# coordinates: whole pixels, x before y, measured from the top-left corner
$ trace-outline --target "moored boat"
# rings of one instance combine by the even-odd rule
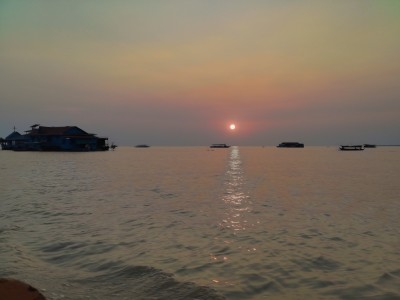
[[[223,144],[213,144],[209,147],[212,148],[229,148],[230,146],[231,145]]]
[[[376,145],[374,144],[364,144],[364,146],[363,144],[364,148],[376,148]]]
[[[283,142],[281,143],[276,147],[281,148],[304,148],[304,144],[303,143],[295,142]]]
[[[339,150],[344,151],[360,151],[364,150],[364,146],[362,145],[341,145],[339,148]]]

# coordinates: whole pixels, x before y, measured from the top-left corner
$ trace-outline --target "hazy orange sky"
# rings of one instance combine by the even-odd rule
[[[45,0],[0,0],[0,137],[6,137],[15,125],[21,133],[35,123],[50,126],[76,125],[87,131],[106,136],[119,145],[132,145],[143,143],[154,145],[208,145],[212,143],[227,143],[237,145],[275,145],[283,141],[299,141],[309,145],[334,145],[350,143],[400,144],[400,0],[341,0],[333,1],[245,0],[153,0],[132,1],[114,0],[57,1]],[[228,128],[233,121],[237,127],[234,132]]]

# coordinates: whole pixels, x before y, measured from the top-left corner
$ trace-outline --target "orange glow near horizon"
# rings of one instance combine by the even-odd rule
[[[0,136],[7,136],[17,114],[29,124],[37,121],[51,125],[79,124],[111,136],[120,144],[130,145],[144,137],[152,144],[201,145],[219,141],[231,144],[272,144],[293,135],[319,145],[336,145],[339,141],[352,140],[358,130],[366,133],[364,139],[388,144],[397,143],[400,105],[400,90],[397,82],[400,75],[399,51],[400,1],[252,1],[219,1],[217,6],[205,1],[177,1],[184,14],[177,14],[175,6],[166,1],[124,1],[120,6],[108,1],[80,1],[72,11],[68,4],[40,6],[20,4],[6,0],[6,5],[0,5],[0,78],[1,100]]]

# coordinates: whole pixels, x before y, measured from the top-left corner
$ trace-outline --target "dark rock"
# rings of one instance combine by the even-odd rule
[[[28,284],[14,279],[4,278],[0,278],[0,300],[46,300],[46,298],[35,288]]]

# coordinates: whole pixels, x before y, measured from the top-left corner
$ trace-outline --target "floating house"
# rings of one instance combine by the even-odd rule
[[[88,133],[76,126],[51,127],[41,126],[37,124],[31,126],[31,130],[25,131],[25,134],[21,134],[16,131],[13,132],[0,142],[3,150],[26,151],[105,151],[109,150],[108,142],[108,138],[104,137],[97,137],[96,134]]]

